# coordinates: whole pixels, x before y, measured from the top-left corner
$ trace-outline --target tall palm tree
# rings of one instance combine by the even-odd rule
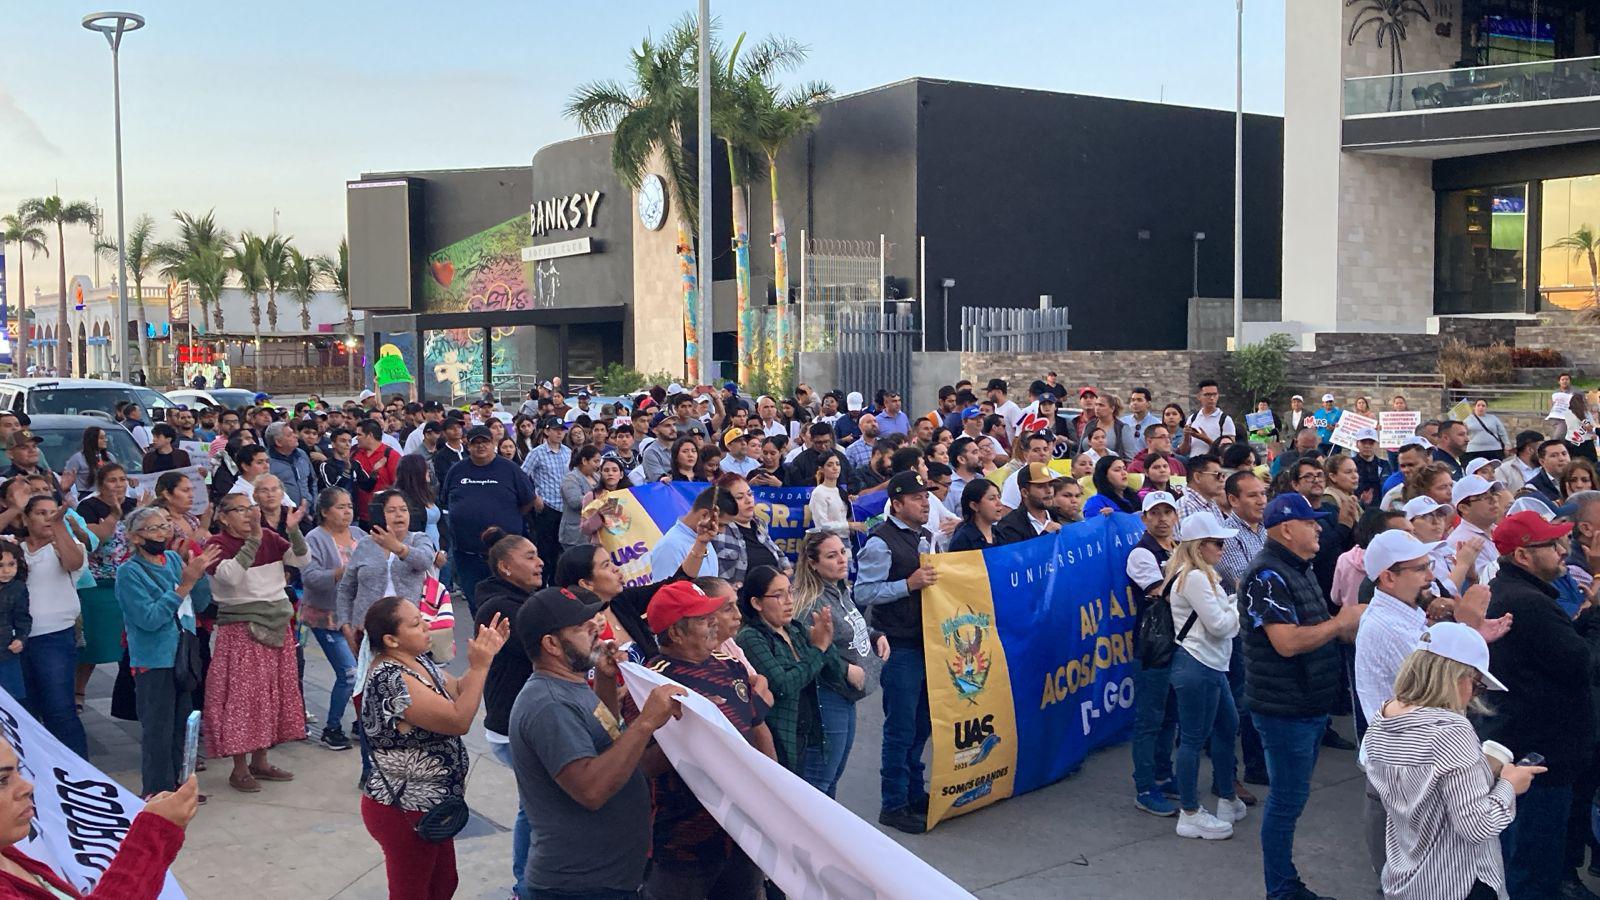
[[[354,390],[356,386],[354,361],[355,357],[355,337],[353,317],[353,310],[350,303],[349,284],[349,251],[347,238],[341,237],[338,247],[336,257],[320,256],[316,259],[319,266],[335,294],[342,300],[345,310],[345,320],[344,325],[346,337],[347,380],[349,388]]]
[[[269,330],[275,333],[278,329],[278,317],[277,294],[285,282],[292,238],[287,236],[281,236],[275,232],[262,238],[260,249],[261,263],[264,287],[267,295],[267,318]]]
[[[92,225],[98,218],[93,204],[80,201],[64,201],[58,194],[46,197],[27,199],[21,205],[20,210],[26,222],[36,225],[53,225],[57,233],[58,282],[57,357],[56,370],[64,376],[72,371],[72,347],[67,320],[68,310],[64,245],[64,228],[69,225]]]
[[[251,319],[254,332],[254,382],[256,391],[263,391],[263,359],[261,337],[261,323],[262,315],[260,296],[267,286],[263,266],[263,250],[265,238],[244,230],[229,250],[229,266],[237,275],[240,288],[251,298]]]
[[[1574,259],[1586,259],[1591,275],[1592,294],[1591,299],[1591,309],[1600,314],[1600,260],[1596,260],[1600,252],[1600,233],[1591,225],[1583,223],[1574,232],[1557,240],[1550,245],[1549,249],[1567,250]]]
[[[201,216],[179,211],[173,214],[179,226],[177,239],[159,244],[154,256],[161,269],[161,276],[171,281],[186,282],[194,289],[201,309],[203,331],[209,333],[212,329],[212,315],[214,311],[216,330],[225,328],[220,298],[229,276],[228,251],[231,240],[230,235],[216,223],[213,210]]]
[[[49,255],[46,233],[40,228],[27,221],[20,211],[16,214],[8,214],[0,218],[0,250],[12,243],[18,244],[17,269],[17,301],[13,318],[17,323],[18,338],[13,347],[13,367],[16,374],[26,375],[29,334],[30,330],[26,317],[26,305],[25,276],[22,252],[26,250],[32,256],[42,253]],[[0,271],[0,278],[4,278],[4,273]]]
[[[147,214],[139,217],[126,236],[126,250],[125,259],[132,302],[136,313],[139,369],[148,372],[151,367],[149,341],[147,331],[147,315],[141,292],[145,274],[157,263],[156,256],[158,245],[154,235],[154,219]],[[95,246],[96,252],[114,261],[118,255],[118,247],[114,241],[98,240]]]
[[[309,305],[314,298],[322,279],[322,271],[315,257],[307,257],[297,248],[290,245],[282,285],[289,295],[300,307],[301,330],[308,333],[311,329]]]
[[[658,42],[647,36],[631,54],[631,83],[626,85],[613,80],[593,82],[579,86],[569,99],[564,113],[587,132],[613,131],[612,164],[620,179],[631,189],[637,189],[649,172],[652,159],[659,154],[667,170],[666,179],[678,225],[677,243],[684,309],[685,349],[685,376],[692,383],[702,379],[698,364],[699,270],[692,234],[699,215],[695,158],[683,142],[697,124],[697,92],[694,86],[694,51],[698,45],[693,17],[686,17],[671,29],[666,38]]]

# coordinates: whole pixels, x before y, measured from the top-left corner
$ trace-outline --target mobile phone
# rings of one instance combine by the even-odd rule
[[[195,771],[202,715],[200,711],[196,710],[191,712],[187,718],[183,760],[178,782],[180,787],[188,781]]]
[[[1523,755],[1516,763],[1517,766],[1543,766],[1545,763],[1545,758],[1540,753],[1534,752],[1530,752]]]

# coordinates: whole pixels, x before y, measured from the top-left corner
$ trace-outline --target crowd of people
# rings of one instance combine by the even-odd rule
[[[171,410],[157,423],[125,404],[105,428],[126,428],[144,452],[138,489],[99,427],[55,474],[21,414],[0,412],[0,533],[0,683],[76,754],[89,755],[80,710],[95,665],[117,662],[112,714],[141,722],[142,794],[205,800],[179,778],[188,711],[203,710],[204,758],[231,758],[230,789],[253,794],[295,777],[268,757],[275,746],[312,737],[332,752],[359,748],[362,821],[383,850],[392,898],[449,898],[458,883],[452,837],[465,820],[466,735],[481,708],[488,744],[519,786],[509,886],[519,898],[782,896],[696,799],[649,736],[675,715],[685,688],[711,699],[755,749],[833,797],[856,740],[857,704],[875,694],[882,708],[879,823],[913,835],[926,829],[929,802],[923,759],[930,732],[920,593],[940,578],[931,556],[1026,541],[1098,515],[1137,515],[1145,529],[1126,566],[1139,601],[1131,763],[1135,808],[1175,819],[1180,838],[1227,839],[1259,804],[1264,886],[1270,898],[1316,898],[1295,870],[1293,844],[1321,747],[1355,751],[1367,777],[1366,846],[1388,897],[1589,897],[1577,871],[1600,868],[1590,816],[1599,777],[1600,501],[1583,395],[1562,382],[1578,426],[1513,434],[1481,403],[1385,449],[1372,429],[1341,437],[1335,397],[1234,419],[1214,382],[1200,382],[1192,399],[1064,387],[1052,372],[1016,397],[1003,379],[941,387],[935,409],[913,417],[894,391],[744,396],[737,385],[662,386],[605,401],[546,382],[511,411],[488,395],[459,410],[364,393],[353,402]],[[651,583],[627,585],[600,539],[619,490],[658,481],[691,483],[692,505],[651,548]],[[752,487],[809,486],[808,528],[792,560],[767,531]],[[632,659],[674,680],[638,705],[619,686],[618,663]],[[304,693],[304,640],[320,646],[335,676],[327,701]],[[458,611],[475,622],[461,677],[447,675]],[[1210,797],[1200,792],[1201,757],[1210,758]]]

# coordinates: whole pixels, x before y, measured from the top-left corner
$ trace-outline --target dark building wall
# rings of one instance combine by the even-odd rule
[[[936,286],[944,276],[957,279],[949,297],[952,306],[1036,307],[1041,293],[1070,308],[1074,349],[1179,348],[1185,346],[1187,298],[1192,294],[1193,232],[1201,231],[1199,295],[1224,297],[1232,293],[1234,115],[1228,112],[971,84],[921,81],[919,87],[918,219],[927,241],[929,304],[928,348],[945,349],[944,309]],[[1278,298],[1281,287],[1282,120],[1272,117],[1245,117],[1245,295]],[[952,331],[960,313],[951,310]]]
[[[612,141],[610,135],[596,135],[548,145],[533,154],[529,192],[523,197],[522,211],[527,213],[529,203],[598,190],[603,193],[596,206],[593,227],[551,230],[536,236],[528,235],[527,247],[587,237],[592,239],[593,253],[543,261],[536,279],[542,286],[538,306],[563,308],[622,305],[632,303],[632,230],[636,211],[632,192],[620,181],[611,165]]]

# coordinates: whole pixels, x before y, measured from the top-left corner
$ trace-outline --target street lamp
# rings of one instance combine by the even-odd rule
[[[118,289],[118,314],[122,324],[130,321],[128,305],[125,245],[121,125],[120,120],[120,78],[119,55],[120,42],[124,34],[142,28],[146,23],[142,16],[128,12],[100,12],[86,15],[82,21],[83,28],[104,34],[112,52],[113,64],[117,224],[119,274]],[[125,323],[119,330],[119,361],[121,380],[125,382],[129,380],[127,329]]]

